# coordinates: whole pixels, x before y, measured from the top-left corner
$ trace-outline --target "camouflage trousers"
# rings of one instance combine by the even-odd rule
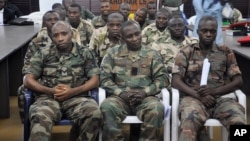
[[[129,115],[135,115],[142,121],[139,141],[157,141],[158,135],[159,137],[159,132],[162,125],[162,122],[164,118],[164,105],[160,102],[158,98],[153,96],[147,97],[142,101],[142,103],[136,106],[130,106],[123,100],[120,97],[116,96],[111,96],[104,100],[104,101],[101,105],[101,111],[104,117],[103,136],[102,140],[105,141],[124,141],[125,139],[124,135],[122,133],[122,122],[128,114]]]
[[[179,116],[180,120],[179,137],[179,141],[197,141],[197,135],[203,128],[204,130],[204,125],[205,121],[209,118],[214,118],[219,120],[227,129],[229,131],[230,124],[231,125],[242,125],[246,124],[246,120],[244,114],[244,110],[243,106],[238,103],[235,99],[231,98],[218,98],[217,97],[215,106],[212,108],[206,108],[198,99],[187,96],[185,96],[180,99],[180,103],[178,111]]]
[[[29,116],[31,124],[31,128],[30,141],[49,141],[51,137],[51,133],[54,122],[60,120],[63,116],[71,120],[73,124],[71,131],[75,131],[73,136],[77,138],[70,140],[79,141],[94,141],[102,124],[102,115],[98,105],[94,99],[86,97],[74,97],[69,99],[62,102],[57,101],[47,95],[41,95],[35,98],[35,102],[31,106],[29,111],[30,115]]]
[[[18,105],[20,118],[22,123],[23,123],[24,119],[24,95],[27,90],[22,84],[18,89],[17,92],[18,100],[17,98],[18,102]]]

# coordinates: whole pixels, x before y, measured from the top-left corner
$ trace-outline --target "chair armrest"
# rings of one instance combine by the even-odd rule
[[[99,87],[98,91],[99,89],[99,92],[98,97],[99,95],[98,100],[98,102],[99,106],[100,106],[102,102],[103,102],[106,97],[106,93],[104,89]]]
[[[27,90],[25,94],[24,95],[24,111],[25,113],[23,114],[28,115],[29,111],[29,108],[32,103],[33,99],[32,95],[32,91],[31,90]]]
[[[178,112],[179,100],[179,91],[176,89],[172,88],[172,128],[171,126],[172,130],[172,140],[178,140],[178,128],[180,123],[179,122]]]

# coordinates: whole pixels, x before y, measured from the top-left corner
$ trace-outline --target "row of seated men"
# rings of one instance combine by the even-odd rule
[[[44,14],[43,21],[44,26],[39,33],[37,37],[32,40],[25,55],[23,71],[24,77],[24,85],[19,88],[19,105],[22,105],[22,95],[27,88],[34,91],[35,100],[30,109],[31,134],[29,140],[50,140],[52,127],[54,122],[60,120],[63,115],[73,122],[69,140],[94,140],[100,128],[103,128],[103,141],[110,141],[125,140],[121,124],[126,115],[134,114],[143,122],[140,127],[139,140],[148,140],[157,141],[164,116],[164,106],[155,95],[159,93],[161,89],[173,86],[182,92],[179,113],[181,122],[179,140],[183,141],[188,140],[192,141],[201,140],[210,140],[203,125],[207,118],[214,117],[220,120],[227,129],[232,125],[246,124],[243,107],[239,105],[235,99],[223,98],[220,97],[241,87],[242,83],[241,73],[237,64],[233,51],[224,46],[217,46],[214,42],[216,36],[217,22],[212,16],[206,16],[201,19],[198,28],[199,41],[184,35],[185,29],[184,19],[179,15],[173,16],[167,9],[161,9],[156,12],[156,21],[141,30],[141,25],[134,21],[124,21],[124,16],[117,12],[108,15],[106,26],[95,30],[89,22],[80,18],[81,8],[78,4],[71,4],[67,9],[67,21],[61,21],[58,13],[54,11],[49,11]],[[88,91],[97,87],[104,88],[108,96],[100,106],[88,95]],[[211,64],[211,68],[208,80],[208,85],[200,86],[203,58],[208,58]],[[77,28],[85,23],[81,30]],[[172,79],[168,76],[172,72]]]

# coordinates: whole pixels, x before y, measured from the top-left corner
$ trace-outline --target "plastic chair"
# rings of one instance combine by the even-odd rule
[[[32,91],[29,90],[25,93],[24,98],[24,118],[23,135],[23,141],[28,141],[30,134],[30,130],[29,113],[29,108],[33,101]],[[100,90],[100,87],[99,89],[95,89],[91,90],[91,95],[97,102],[102,101],[105,99],[105,95],[102,94],[103,90]],[[63,118],[62,119],[54,124],[54,126],[69,125],[71,125],[72,124],[70,120]]]
[[[179,97],[179,91],[176,89],[172,88],[172,136],[171,140],[174,141],[178,141],[178,128],[180,123],[178,115]],[[219,120],[210,118],[211,119],[206,120],[204,126],[208,126],[208,130],[210,138],[211,139],[213,139],[213,126],[219,126],[223,128],[221,128],[222,134],[221,133],[222,138],[222,141],[227,141],[228,139],[228,133],[226,128],[221,124]],[[236,90],[235,93],[235,95],[233,94],[224,95],[227,97],[235,97],[236,94],[236,96],[237,98],[239,103],[245,108],[245,119],[246,117],[246,97],[244,93],[240,90]]]
[[[163,89],[162,89],[160,94],[156,95],[161,99],[161,101],[164,105],[166,109],[167,107],[168,108],[170,103],[169,102],[170,98],[169,97],[169,93],[167,89],[165,88]],[[164,127],[164,131],[163,135],[164,141],[170,141],[170,121],[167,116],[166,118],[165,116],[164,122],[163,120]],[[139,120],[137,116],[127,116],[123,121],[122,123],[129,124],[144,123],[140,120]],[[99,134],[99,141],[101,141],[102,137],[102,131],[100,131]],[[101,96],[106,95],[105,90],[103,89],[101,89],[102,93]],[[101,103],[102,103],[104,99],[99,99],[102,101],[99,101],[99,105],[101,105]],[[169,109],[167,109],[164,111],[167,112],[165,111]],[[100,88],[99,89],[100,91]]]

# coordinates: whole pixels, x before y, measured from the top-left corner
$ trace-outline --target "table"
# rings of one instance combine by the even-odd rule
[[[17,89],[22,83],[22,73],[23,59],[26,52],[27,46],[33,37],[37,34],[41,27],[40,25],[20,26],[8,25],[4,25],[6,26],[0,26],[0,87],[1,85],[0,92],[0,118],[8,118],[10,114],[9,97],[11,95],[16,95],[17,93]]]
[[[250,93],[250,74],[249,76],[250,68],[250,46],[241,46],[240,43],[237,42],[238,39],[242,37],[243,36],[232,36],[226,35],[224,32],[224,39],[225,45],[232,49],[235,53],[235,54],[237,61],[237,62],[242,73],[243,83],[242,91],[247,95],[249,95]]]

